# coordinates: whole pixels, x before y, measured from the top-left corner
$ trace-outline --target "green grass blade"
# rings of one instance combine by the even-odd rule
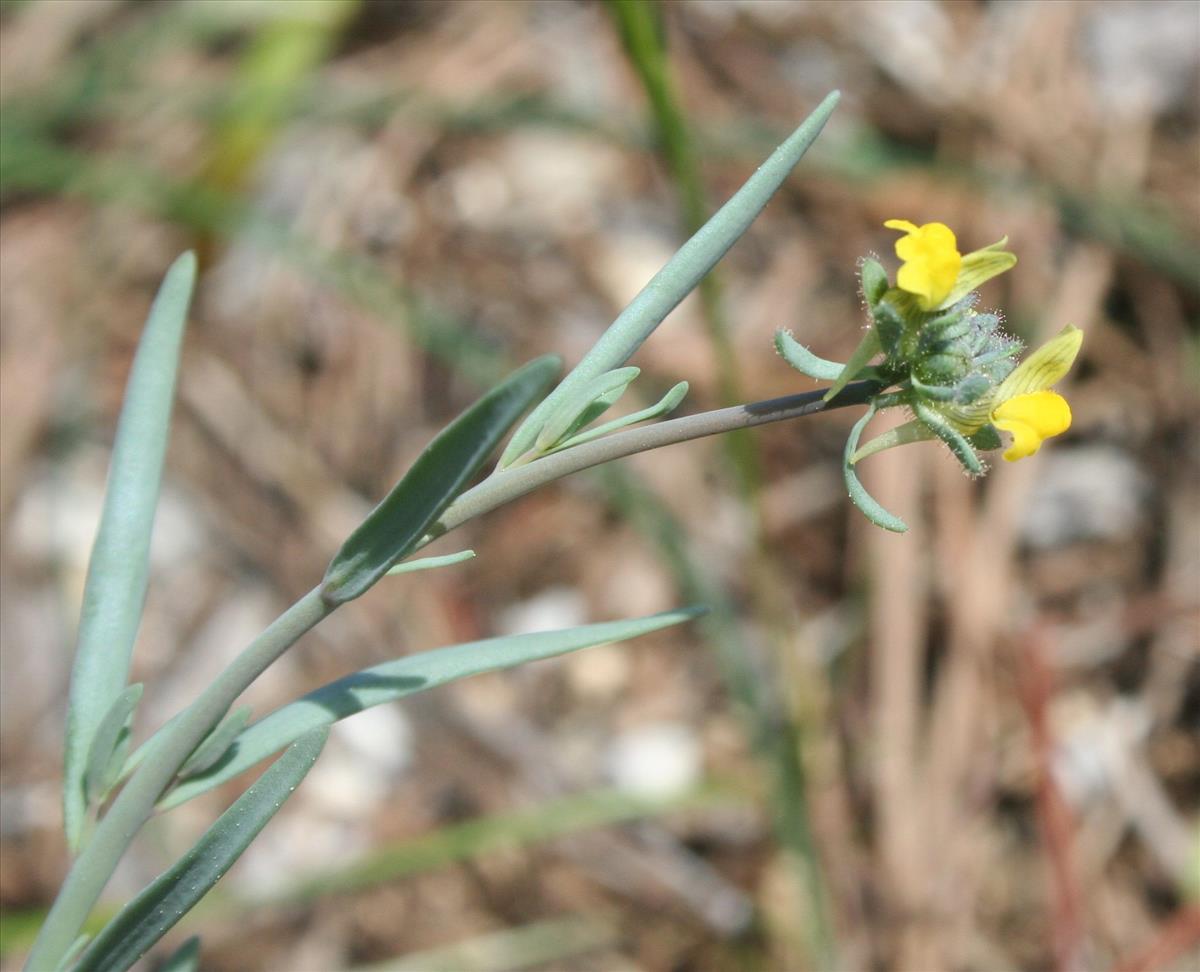
[[[427,529],[462,490],[522,414],[544,394],[562,364],[558,358],[550,354],[530,362],[494,388],[439,433],[396,486],[349,537],[331,561],[322,584],[322,597],[328,604],[337,605],[360,596],[416,546]]]
[[[350,972],[518,972],[533,968],[569,968],[571,959],[578,959],[586,953],[621,945],[622,937],[618,929],[597,918],[568,917],[538,921],[520,927],[493,932],[448,945],[410,954],[400,958],[355,968]]]
[[[196,274],[196,258],[188,252],[173,262],[154,301],[131,371],[114,444],[105,502],[88,569],[69,697],[64,776],[64,824],[69,845],[78,849],[86,813],[84,780],[89,752],[98,726],[126,686],[147,583],[150,539],[160,486],[182,339]]]
[[[677,191],[686,231],[691,235],[700,229],[711,214],[701,176],[701,163],[685,110],[672,77],[664,6],[657,0],[608,0],[607,4],[626,53],[640,79],[651,108],[658,147]],[[714,271],[701,278],[697,287],[702,319],[714,352],[720,404],[729,406],[746,400],[738,373],[737,357],[719,275]],[[761,460],[753,438],[746,430],[737,430],[722,437],[721,442],[743,496],[756,511],[762,478]]]
[[[308,878],[298,885],[253,903],[269,906],[307,903],[333,894],[350,893],[422,874],[501,851],[540,846],[561,837],[680,812],[697,811],[720,807],[748,807],[753,803],[744,784],[729,782],[709,782],[686,792],[667,797],[648,797],[611,789],[599,789],[557,797],[538,804],[448,824],[416,837],[386,843],[342,865]],[[229,907],[245,907],[245,903],[232,903]]]
[[[636,619],[601,623],[568,629],[494,638],[437,649],[377,665],[337,680],[264,717],[243,731],[224,759],[202,775],[183,782],[160,803],[161,809],[176,806],[234,777],[312,729],[330,724],[370,707],[386,703],[472,675],[493,671],[582,649],[635,637],[697,617],[704,609],[687,608]]]
[[[131,966],[200,900],[240,856],[296,788],[318,758],[329,732],[324,726],[306,734],[293,744],[206,832],[183,858],[152,882],[105,927],[85,953],[73,972],[121,972]]]
[[[746,231],[819,134],[841,95],[832,92],[791,136],[757,169],[737,193],[680,249],[631,302],[572,371],[518,429],[502,456],[501,465],[507,465],[532,447],[543,424],[566,397],[588,381],[623,364],[665,318],[675,308]]]
[[[275,138],[315,72],[358,7],[358,0],[310,0],[303,4],[267,5],[270,17],[254,34],[237,68],[235,81],[211,141],[211,154],[204,177],[222,188],[238,188]]]
[[[661,558],[685,596],[711,607],[697,628],[719,663],[725,685],[746,730],[748,740],[769,781],[770,814],[778,840],[809,893],[809,905],[803,911],[803,923],[818,958],[814,967],[833,969],[836,965],[825,891],[812,830],[802,750],[802,727],[789,717],[776,680],[771,678],[738,624],[737,611],[728,591],[714,581],[690,548],[687,533],[655,493],[619,464],[609,464],[597,470],[617,511],[658,548]]]

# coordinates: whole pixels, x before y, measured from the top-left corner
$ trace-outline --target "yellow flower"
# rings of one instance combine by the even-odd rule
[[[989,400],[991,422],[999,429],[1013,434],[1013,443],[1003,454],[1004,460],[1013,461],[1035,454],[1044,440],[1065,432],[1071,424],[1071,411],[1065,399],[1049,389],[1071,368],[1081,346],[1083,332],[1069,324],[1056,336],[1024,360],[997,388]]]
[[[962,262],[954,233],[942,223],[928,223],[919,227],[909,221],[895,219],[885,222],[885,227],[906,232],[895,244],[896,255],[904,262],[897,276],[898,288],[915,295],[921,308],[927,311],[937,307],[952,290],[958,277]]]
[[[885,227],[900,230],[906,234],[895,243],[896,254],[904,262],[897,276],[897,288],[914,295],[920,308],[925,311],[937,310],[953,305],[987,280],[1011,268],[1016,262],[1016,256],[1004,250],[1008,238],[964,256],[958,252],[955,234],[942,223],[930,223],[919,226],[905,220],[892,219],[885,222]]]

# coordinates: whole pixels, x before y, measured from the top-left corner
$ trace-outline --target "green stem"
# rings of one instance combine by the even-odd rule
[[[154,753],[137,769],[99,823],[91,839],[73,865],[26,961],[28,970],[55,969],[76,938],[126,849],[153,811],[156,802],[190,754],[223,717],[237,697],[279,656],[334,609],[323,602],[316,588],[287,609],[235,659],[165,733]]]
[[[252,642],[174,723],[168,725],[160,742],[129,779],[71,869],[33,947],[26,966],[29,970],[55,968],[73,943],[116,866],[180,767],[229,709],[238,696],[276,659],[335,608],[323,602],[318,587],[297,601]],[[860,382],[849,386],[827,403],[820,391],[721,409],[622,431],[522,465],[499,471],[453,502],[421,545],[464,523],[563,476],[633,454],[694,439],[866,403],[880,389],[876,382]]]
[[[877,382],[864,381],[849,385],[830,401],[825,401],[823,390],[716,410],[626,430],[555,453],[526,464],[499,470],[453,502],[422,542],[423,546],[467,521],[514,500],[543,485],[573,473],[637,453],[703,437],[721,434],[868,402],[880,390]]]

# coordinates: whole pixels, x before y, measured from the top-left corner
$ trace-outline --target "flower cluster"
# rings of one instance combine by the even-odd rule
[[[942,440],[970,473],[977,476],[985,469],[976,452],[1001,448],[1003,432],[1012,438],[1002,456],[1009,462],[1035,454],[1044,440],[1067,431],[1072,417],[1066,400],[1050,389],[1069,371],[1082,343],[1082,332],[1070,325],[1019,364],[1015,360],[1022,344],[1002,332],[1000,315],[976,310],[974,289],[1013,266],[1017,257],[1004,249],[1007,239],[965,255],[958,253],[956,235],[941,222],[918,226],[905,220],[890,220],[884,225],[903,232],[894,249],[902,264],[893,287],[884,268],[876,260],[864,259],[861,268],[862,291],[871,315],[871,326],[846,365],[819,359],[783,331],[777,335],[776,346],[787,362],[810,377],[834,381],[826,397],[831,399],[852,380],[870,379],[879,385],[867,411],[852,430],[845,452],[844,472],[851,499],[877,524],[898,532],[907,529],[901,520],[883,509],[859,483],[854,466],[865,457],[894,446],[936,438]],[[879,409],[904,406],[914,415],[910,421],[858,446],[863,430]]]

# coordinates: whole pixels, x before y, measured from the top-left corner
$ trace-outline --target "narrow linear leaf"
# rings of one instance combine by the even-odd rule
[[[889,429],[860,447],[849,457],[849,464],[853,467],[864,459],[883,451],[906,444],[930,440],[935,437],[933,432],[923,423],[915,419],[906,423]]]
[[[210,733],[181,767],[178,774],[180,778],[185,778],[203,773],[221,759],[248,722],[252,710],[250,706],[241,706],[226,716]]]
[[[56,967],[55,972],[64,972],[70,968],[74,962],[82,952],[84,948],[91,940],[92,936],[88,933],[81,933],[63,957]]]
[[[103,510],[88,569],[69,695],[64,778],[64,825],[69,845],[78,848],[86,811],[85,772],[97,728],[127,684],[134,641],[140,621],[147,582],[150,541],[168,435],[180,350],[196,273],[196,257],[189,251],[171,265],[155,298],[132,366],[116,434]]]
[[[518,465],[521,461],[532,460],[561,449],[565,441],[572,438],[609,410],[623,395],[627,386],[620,386],[612,389],[586,406],[563,435],[551,447],[528,453],[512,465]]]
[[[450,824],[417,836],[373,845],[367,853],[350,858],[255,903],[270,906],[308,903],[333,894],[359,891],[474,859],[498,850],[540,845],[567,835],[680,811],[692,811],[751,804],[743,785],[730,781],[729,785],[713,783],[667,797],[650,797],[616,789],[597,789],[549,799],[531,806],[515,808]]]
[[[89,806],[102,799],[120,775],[127,751],[129,722],[143,693],[144,687],[140,682],[126,688],[117,698],[98,726],[88,756],[84,777],[86,802]]]
[[[685,397],[689,389],[689,382],[683,381],[675,385],[654,405],[587,430],[562,441],[549,452],[556,452],[579,445],[635,424],[664,416],[672,412]]]
[[[583,384],[564,397],[561,403],[549,417],[537,437],[534,447],[540,451],[546,451],[571,432],[587,423],[581,420],[595,403],[601,403],[605,410],[619,398],[640,373],[640,369],[636,367],[625,367],[606,372]],[[592,419],[603,413],[597,412]]]
[[[449,566],[464,562],[476,557],[475,551],[470,549],[446,555],[424,558],[398,564],[387,571],[387,576],[392,576]]]
[[[212,825],[186,855],[143,890],[99,934],[77,964],[75,972],[122,972],[131,966],[174,925],[214,886],[290,796],[316,761],[328,736],[328,727],[322,727],[303,735]]]
[[[840,363],[818,357],[801,344],[787,331],[778,330],[775,337],[775,346],[777,351],[787,364],[808,377],[823,381],[832,381],[841,375],[846,366]]]
[[[168,735],[183,713],[178,713],[173,716],[147,739],[142,742],[125,760],[119,777],[121,782],[128,778],[137,768],[142,763],[153,754],[154,748],[164,736]]]
[[[461,942],[409,954],[379,965],[361,966],[349,972],[516,972],[538,968],[577,968],[585,953],[618,946],[623,941],[621,932],[607,922],[594,917],[573,916],[539,921],[522,926],[476,936]]]
[[[195,972],[199,969],[200,947],[200,936],[191,936],[159,966],[157,972]]]
[[[625,363],[662,321],[686,297],[744,233],[816,139],[841,97],[837,91],[830,94],[783,144],[779,146],[735,194],[675,254],[624,309],[588,353],[518,429],[502,455],[500,466],[507,466],[531,448],[548,418],[569,395],[588,381]]]
[[[471,406],[436,436],[401,480],[344,543],[329,565],[322,586],[322,596],[327,603],[340,604],[360,596],[418,544],[426,529],[457,496],[525,410],[544,394],[562,364],[557,357],[549,354],[524,365]]]
[[[568,629],[494,638],[437,649],[374,666],[332,682],[273,712],[244,730],[226,757],[205,775],[179,783],[159,804],[161,810],[176,806],[234,777],[312,729],[329,724],[376,705],[387,703],[461,678],[547,658],[585,648],[629,639],[695,618],[705,609],[693,606],[637,619],[601,623]]]
[[[840,371],[833,384],[827,391],[824,397],[824,401],[828,402],[844,389],[847,384],[858,376],[869,363],[881,350],[880,338],[876,328],[872,327],[864,336],[846,364]]]
[[[846,443],[843,460],[843,472],[850,499],[873,523],[892,532],[902,533],[907,531],[908,527],[900,518],[890,513],[869,494],[859,480],[852,461],[863,431],[876,412],[876,408],[873,404],[854,425]]]

